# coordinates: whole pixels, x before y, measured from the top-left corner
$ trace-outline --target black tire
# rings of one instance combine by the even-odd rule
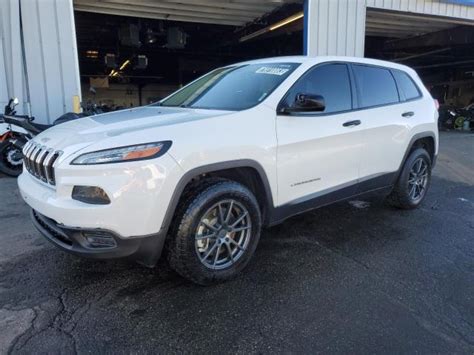
[[[403,209],[413,209],[418,207],[423,201],[425,197],[431,181],[431,159],[429,154],[424,148],[415,148],[409,155],[404,164],[398,179],[391,193],[387,198],[388,203],[395,207]],[[411,185],[409,184],[410,174],[415,164],[421,160],[427,165],[427,180],[422,195],[415,199],[410,195]]]
[[[16,177],[20,175],[22,171],[22,164],[16,165],[12,165],[8,160],[7,156],[11,151],[16,150],[20,150],[7,141],[0,145],[0,172],[13,177]],[[21,154],[21,152],[18,153]]]
[[[201,182],[185,192],[176,212],[167,242],[167,255],[170,266],[179,274],[197,284],[204,285],[226,281],[233,278],[245,268],[253,255],[259,241],[261,226],[261,215],[258,203],[254,195],[245,186],[233,181],[222,179],[208,179]],[[220,269],[211,269],[201,260],[199,244],[196,240],[197,231],[202,227],[202,220],[213,206],[229,203],[230,200],[235,205],[229,204],[225,214],[230,210],[228,217],[230,228],[233,208],[238,212],[241,205],[242,212],[246,210],[249,213],[242,213],[249,224],[248,232],[244,232],[248,239],[245,248],[240,247],[236,254],[241,256],[234,261],[230,248],[228,256],[231,266]],[[211,250],[211,243],[214,248],[220,237],[205,239],[208,244],[202,253],[204,254]],[[221,243],[214,252],[218,255],[220,251],[224,254],[228,249],[221,250]],[[220,236],[219,232],[209,229],[210,232]],[[227,245],[222,245],[223,249],[231,244],[227,241]],[[218,221],[212,227],[220,226]],[[243,232],[234,232],[234,236]],[[214,259],[213,253],[210,259]],[[228,237],[233,234],[229,232]]]

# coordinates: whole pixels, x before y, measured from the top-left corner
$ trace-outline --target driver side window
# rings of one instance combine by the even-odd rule
[[[301,77],[289,91],[285,98],[284,106],[291,106],[295,100],[296,96],[301,93],[315,95],[322,95],[325,101],[325,110],[321,113],[335,113],[352,109],[352,98],[350,81],[348,68],[346,64],[340,63],[328,64],[319,65],[311,69]]]

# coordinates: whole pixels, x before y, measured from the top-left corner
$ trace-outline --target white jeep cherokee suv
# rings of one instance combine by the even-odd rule
[[[164,250],[171,266],[181,275],[199,284],[225,280],[235,275],[247,265],[256,248],[262,227],[274,225],[293,215],[337,201],[374,191],[384,191],[393,205],[402,208],[416,208],[425,197],[438,150],[437,113],[435,103],[415,72],[406,66],[376,60],[342,57],[281,57],[244,62],[217,69],[189,84],[156,104],[79,119],[50,128],[30,141],[24,149],[24,171],[18,181],[23,199],[31,206],[34,225],[46,238],[60,248],[73,254],[95,258],[130,257],[147,266],[154,266]]]

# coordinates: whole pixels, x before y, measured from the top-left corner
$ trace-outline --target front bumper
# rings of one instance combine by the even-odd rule
[[[34,225],[41,234],[49,241],[57,247],[69,253],[79,256],[97,259],[129,258],[149,267],[153,267],[161,255],[165,239],[164,235],[157,234],[143,237],[123,238],[113,232],[101,229],[89,229],[64,226],[32,209],[31,216]]]
[[[29,206],[43,215],[65,226],[76,227],[86,229],[103,229],[108,230],[124,238],[157,234],[162,228],[164,219],[177,179],[180,174],[180,168],[173,159],[165,154],[156,161],[140,161],[123,164],[117,164],[90,166],[71,166],[66,162],[55,167],[56,185],[52,186],[44,183],[25,170],[18,178],[19,189],[22,197]],[[74,186],[96,186],[104,190],[110,199],[110,203],[105,205],[90,204],[73,199],[72,194]]]

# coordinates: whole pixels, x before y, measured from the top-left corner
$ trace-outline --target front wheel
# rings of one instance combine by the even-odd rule
[[[431,181],[431,160],[430,156],[426,150],[422,148],[418,148],[411,152],[404,164],[403,168],[391,194],[387,198],[389,203],[396,207],[404,209],[412,209],[417,207],[421,204],[425,197]]]
[[[254,195],[245,186],[232,181],[220,179],[209,183],[204,181],[202,189],[198,188],[183,201],[177,212],[168,243],[168,259],[171,267],[184,277],[198,284],[205,285],[228,280],[232,278],[245,268],[254,253],[259,240],[261,225],[261,215],[258,203]]]
[[[0,145],[0,172],[10,176],[16,177],[20,175],[22,171],[22,163],[23,155],[21,149],[6,141]]]

